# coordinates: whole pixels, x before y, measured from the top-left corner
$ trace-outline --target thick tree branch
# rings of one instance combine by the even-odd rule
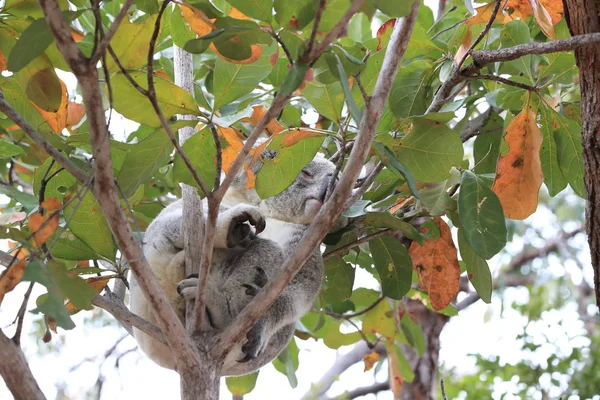
[[[97,70],[94,65],[87,64],[72,38],[69,29],[55,0],[40,0],[40,4],[59,48],[79,81],[88,118],[94,163],[94,184],[93,191],[123,255],[130,265],[144,294],[150,303],[175,359],[179,370],[198,371],[198,362],[191,340],[179,318],[151,270],[131,229],[120,203],[114,179],[110,149],[109,132],[107,131]]]
[[[0,330],[0,374],[15,400],[41,400],[46,399],[40,388],[29,367],[22,351],[18,345],[11,340]]]
[[[266,285],[264,289],[256,295],[249,305],[244,308],[231,325],[221,336],[220,350],[223,354],[234,344],[239,342],[250,328],[266,311],[291,281],[315,248],[320,244],[323,238],[342,212],[345,203],[352,190],[366,159],[394,79],[397,73],[398,67],[407,46],[417,15],[421,0],[416,0],[413,4],[410,14],[404,19],[403,23],[397,23],[392,34],[373,93],[373,97],[366,108],[363,118],[360,123],[358,136],[339,184],[335,189],[329,201],[324,204],[293,253],[285,260],[278,275]]]
[[[0,111],[4,112],[10,120],[11,120],[16,124],[37,144],[41,147],[57,162],[66,170],[77,179],[80,183],[84,183],[88,182],[88,177],[84,171],[83,171],[74,164],[57,149],[53,146],[40,134],[20,115],[8,104],[1,89],[0,90]]]
[[[492,109],[491,107],[483,113],[469,121],[464,127],[460,133],[460,138],[463,143],[473,137],[479,135],[484,126],[485,126],[491,117],[492,113]]]

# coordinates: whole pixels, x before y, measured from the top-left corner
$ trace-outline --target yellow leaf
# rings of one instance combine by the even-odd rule
[[[228,15],[228,16],[236,19],[247,20],[252,20],[252,18],[247,16],[237,9],[233,7],[232,7]]]
[[[376,362],[379,361],[380,357],[378,353],[374,351],[362,357],[365,365],[364,372],[366,372],[372,369]]]
[[[452,239],[450,228],[440,217],[432,219],[439,229],[440,235],[437,239],[425,240],[422,247],[415,240],[411,245],[409,251],[410,256],[413,262],[414,269],[418,272],[419,284],[425,291],[429,293],[431,304],[434,310],[440,310],[446,307],[457,295],[459,288],[460,268],[457,255],[457,251]]]
[[[0,304],[1,304],[6,293],[12,291],[21,280],[26,264],[26,259],[21,259],[12,265],[2,272],[0,276]]]
[[[539,189],[543,180],[543,176],[539,154],[542,141],[542,134],[535,121],[536,116],[528,106],[513,119],[507,128],[507,132],[504,140],[508,143],[509,149],[506,154],[500,155],[496,171],[496,175],[492,189],[498,197],[501,203],[506,217],[511,219],[522,220],[534,213],[537,207]]]
[[[230,167],[243,147],[243,143],[233,128],[225,128],[218,126],[218,133],[221,139],[222,155],[222,168],[225,173],[228,173]]]
[[[263,105],[252,106],[253,110],[253,113],[249,119],[247,119],[252,125],[256,126],[263,117],[267,112],[267,108]],[[285,129],[276,119],[272,119],[267,125],[265,130],[269,136],[279,133]]]

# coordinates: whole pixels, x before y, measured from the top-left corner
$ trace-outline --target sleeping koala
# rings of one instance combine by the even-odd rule
[[[217,331],[222,331],[278,271],[284,259],[295,247],[323,203],[335,165],[318,154],[302,171],[293,183],[280,194],[263,200],[258,197],[254,189],[245,189],[246,179],[243,172],[234,181],[223,201],[217,222],[211,272],[209,277],[206,313],[209,324]],[[308,260],[286,289],[266,313],[247,334],[247,340],[234,348],[226,358],[222,371],[222,375],[243,375],[253,372],[274,359],[286,347],[293,335],[296,321],[309,310],[319,290],[323,274],[323,262],[319,249],[315,249]],[[144,254],[171,302],[183,319],[184,311],[184,300],[196,295],[197,277],[184,278],[184,265],[183,236],[181,231],[182,213],[182,201],[177,201],[164,209],[149,226],[144,237]],[[134,333],[140,347],[148,357],[163,367],[175,369],[175,362],[168,347],[155,340],[136,329]],[[151,322],[156,322],[152,311],[134,277],[131,278],[130,310]]]

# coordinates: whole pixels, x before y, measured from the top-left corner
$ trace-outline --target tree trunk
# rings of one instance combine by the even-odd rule
[[[45,398],[30,370],[26,360],[20,347],[0,331],[0,374],[14,397],[15,400],[43,400]]]
[[[425,342],[425,350],[423,356],[419,357],[411,346],[402,345],[402,349],[411,366],[415,374],[413,382],[409,383],[405,383],[400,394],[399,400],[437,400],[438,367],[440,344],[440,334],[443,328],[449,319],[447,316],[428,310],[420,301],[408,300],[404,303],[407,311],[418,325],[420,325],[423,331]]]
[[[583,155],[585,170],[585,183],[587,195],[586,220],[586,226],[591,255],[592,264],[594,271],[594,285],[597,304],[600,308],[600,112],[600,47],[596,45],[581,46],[575,50],[576,62],[580,72],[582,132]],[[600,32],[600,2],[596,0],[563,0],[566,20],[573,36],[590,33]]]

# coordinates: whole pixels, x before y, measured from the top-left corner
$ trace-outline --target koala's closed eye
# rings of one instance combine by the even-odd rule
[[[311,172],[305,169],[304,168],[301,172],[301,175],[306,178],[313,178],[314,176]]]

